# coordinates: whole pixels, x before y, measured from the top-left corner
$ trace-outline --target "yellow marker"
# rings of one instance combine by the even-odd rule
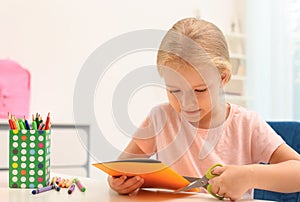
[[[57,176],[56,176],[54,177],[53,177],[50,183],[51,185],[55,183],[54,182],[58,181],[57,180]]]
[[[74,181],[73,177],[72,179],[69,180],[66,184],[66,188],[69,188]]]

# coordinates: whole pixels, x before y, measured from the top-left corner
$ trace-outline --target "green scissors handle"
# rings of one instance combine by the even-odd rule
[[[212,170],[217,167],[223,167],[223,165],[221,164],[214,164],[214,165],[210,167],[206,173],[206,175],[205,175],[208,180],[209,178],[209,180],[214,178],[218,176],[220,175],[218,175],[212,174]],[[208,184],[206,188],[209,193],[216,198],[220,200],[221,200],[225,197],[221,196],[220,196],[212,192],[212,185],[210,184]]]

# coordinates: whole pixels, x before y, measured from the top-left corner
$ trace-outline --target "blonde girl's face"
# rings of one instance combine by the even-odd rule
[[[171,68],[175,65],[170,68],[166,67],[162,68],[162,74],[164,78],[166,86],[167,93],[170,105],[178,112],[188,121],[197,127],[210,122],[212,118],[212,111],[218,102],[220,98],[219,98],[221,86],[219,75],[217,71],[209,71],[213,69],[212,67],[208,67],[202,68],[205,70],[198,71],[191,67],[179,68]]]

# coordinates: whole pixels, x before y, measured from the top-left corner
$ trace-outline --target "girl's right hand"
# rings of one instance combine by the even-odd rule
[[[120,194],[131,194],[138,190],[142,185],[144,183],[144,179],[139,176],[130,177],[124,176],[116,177],[110,176],[109,175],[108,180],[109,185],[111,188],[112,189]]]

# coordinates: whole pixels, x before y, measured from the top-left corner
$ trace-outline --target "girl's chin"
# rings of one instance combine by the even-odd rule
[[[200,114],[199,114],[196,116],[188,116],[183,114],[184,119],[192,123],[199,123],[201,119]]]

